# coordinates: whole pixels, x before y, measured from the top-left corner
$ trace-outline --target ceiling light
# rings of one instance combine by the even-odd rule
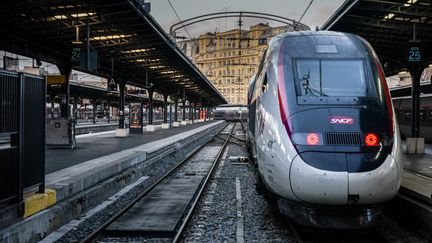
[[[97,14],[93,12],[89,12],[87,13],[81,13],[71,14],[72,17],[76,18],[80,18],[84,17],[93,16]]]
[[[91,40],[101,41],[108,40],[118,39],[125,38],[133,36],[129,34],[120,34],[118,35],[114,35],[98,36],[92,37]]]
[[[165,66],[161,65],[157,65],[159,66],[151,66],[148,68],[152,69],[156,69],[165,68]]]
[[[65,15],[56,15],[52,17],[51,20],[58,20],[67,19],[67,16]]]
[[[149,51],[152,49],[139,48],[141,49],[136,49],[124,51],[121,52],[125,53],[140,53]]]
[[[134,61],[139,62],[157,62],[161,60],[159,59],[137,59]]]
[[[392,13],[390,13],[383,18],[385,19],[390,19],[394,17],[396,15]]]
[[[162,71],[161,74],[172,74],[176,72],[171,70],[169,71]]]
[[[408,7],[413,4],[417,2],[419,0],[407,0],[407,3],[404,4],[405,7]]]

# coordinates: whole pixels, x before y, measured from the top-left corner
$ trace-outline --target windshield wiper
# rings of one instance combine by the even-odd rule
[[[327,96],[325,97],[329,96],[325,94],[316,89],[311,87],[309,80],[310,69],[308,74],[303,76],[304,84],[303,82],[303,87],[305,91],[305,94],[311,93],[309,94],[313,95],[317,97],[320,96]]]

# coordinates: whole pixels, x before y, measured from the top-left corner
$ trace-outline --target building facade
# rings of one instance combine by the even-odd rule
[[[245,30],[235,29],[223,32],[207,33],[199,36],[199,38],[189,41],[183,41],[178,43],[180,48],[185,50],[185,52],[221,93],[231,104],[247,104],[247,93],[248,85],[250,80],[256,72],[262,56],[271,38],[281,33],[294,30],[292,26],[271,27],[267,24],[259,24],[251,26],[249,30]]]

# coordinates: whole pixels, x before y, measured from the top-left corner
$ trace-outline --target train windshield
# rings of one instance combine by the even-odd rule
[[[296,60],[297,84],[297,95],[303,97],[367,97],[367,84],[364,69],[364,65],[362,60],[346,60],[314,59]]]

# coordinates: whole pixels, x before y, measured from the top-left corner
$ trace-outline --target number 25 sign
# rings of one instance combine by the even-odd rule
[[[413,46],[412,48],[411,46],[408,52],[408,62],[420,62],[421,60],[421,52],[419,47],[417,47]]]

